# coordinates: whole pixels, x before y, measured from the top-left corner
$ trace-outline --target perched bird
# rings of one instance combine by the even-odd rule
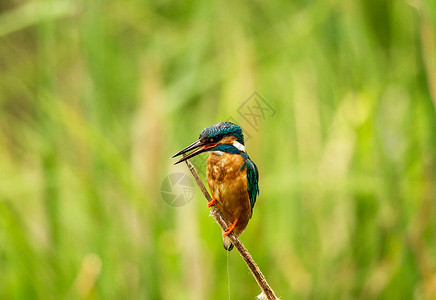
[[[247,154],[244,144],[244,137],[240,127],[230,122],[222,122],[206,128],[202,130],[198,140],[174,155],[173,157],[181,155],[189,151],[197,149],[175,163],[177,164],[197,155],[204,152],[210,152],[207,162],[207,181],[213,199],[208,204],[209,207],[215,205],[218,207],[228,221],[232,223],[223,233],[223,240],[224,248],[229,251],[233,249],[233,245],[227,236],[232,231],[238,235],[242,234],[245,229],[252,214],[256,199],[259,193],[258,180],[258,171],[256,166]]]

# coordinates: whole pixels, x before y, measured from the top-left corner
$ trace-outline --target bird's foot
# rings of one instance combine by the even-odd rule
[[[237,223],[238,219],[235,219],[235,220],[225,231],[223,235],[224,236],[228,236],[234,229]]]
[[[208,202],[207,206],[210,207],[215,205],[217,201],[215,198],[212,198],[212,200]]]

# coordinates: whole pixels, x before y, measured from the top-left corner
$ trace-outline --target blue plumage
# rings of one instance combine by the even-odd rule
[[[244,167],[248,168],[247,169],[247,175],[248,191],[250,200],[251,210],[252,212],[254,207],[258,194],[259,196],[259,189],[258,184],[259,176],[257,167],[251,159],[244,153],[240,154],[244,157],[245,162]]]
[[[216,124],[206,128],[202,130],[200,134],[199,139],[211,139],[217,141],[221,140],[222,138],[226,136],[231,136],[229,135],[236,137],[236,140],[243,145],[244,145],[244,139],[243,135],[242,130],[239,126],[230,122],[223,122]]]

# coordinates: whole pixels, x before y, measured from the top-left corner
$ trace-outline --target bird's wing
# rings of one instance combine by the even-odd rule
[[[245,163],[247,170],[247,177],[248,191],[250,200],[251,210],[252,211],[256,201],[257,195],[259,194],[259,190],[258,183],[259,177],[258,170],[255,164],[248,158],[247,158]]]

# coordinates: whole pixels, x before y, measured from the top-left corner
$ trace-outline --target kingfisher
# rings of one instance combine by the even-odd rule
[[[236,124],[229,122],[220,122],[220,123],[207,127],[201,131],[198,140],[175,154],[172,158],[193,150],[195,150],[175,163],[177,164],[204,152],[210,152],[206,163],[207,170],[206,175],[209,188],[212,195],[212,200],[208,203],[208,207],[215,206],[220,209],[224,216],[231,224],[223,233],[223,244],[225,249],[229,251],[233,249],[233,245],[228,236],[232,231],[239,236],[242,234],[251,218],[256,200],[259,193],[258,181],[259,179],[258,170],[255,164],[249,157],[246,151],[242,129]]]

